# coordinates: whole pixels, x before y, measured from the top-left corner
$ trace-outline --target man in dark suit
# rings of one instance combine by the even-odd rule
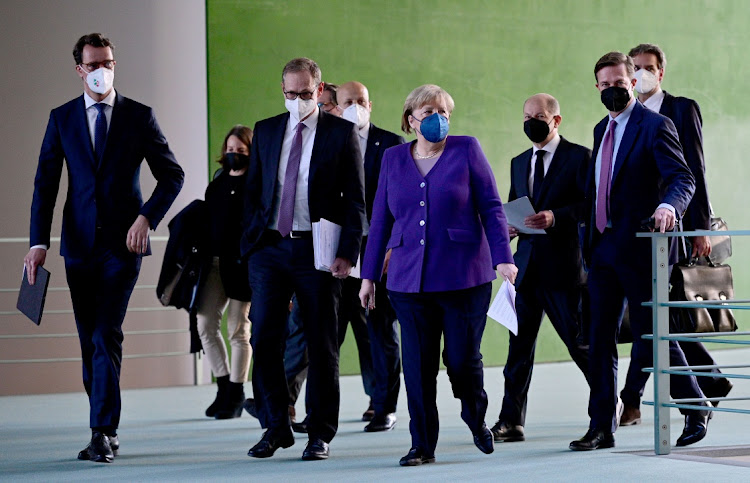
[[[369,424],[364,427],[367,432],[388,431],[396,424],[396,408],[400,386],[400,358],[396,316],[388,301],[387,290],[383,281],[376,284],[380,302],[376,308],[368,312],[362,307],[359,298],[361,279],[350,277],[342,281],[342,296],[339,306],[339,344],[343,343],[348,324],[351,322],[359,353],[360,367],[366,391],[371,396],[373,413]],[[366,221],[364,228],[362,248],[364,252],[380,170],[382,156],[386,149],[405,142],[403,137],[379,128],[370,122],[372,106],[367,88],[362,83],[351,81],[340,86],[337,93],[338,105],[345,118],[357,126],[359,144],[362,153],[365,179]],[[362,418],[367,419],[367,412]]]
[[[34,283],[37,267],[44,264],[50,243],[51,225],[64,159],[68,167],[68,195],[63,213],[63,227],[61,246],[82,351],[83,383],[89,398],[92,438],[88,446],[78,454],[78,459],[111,462],[119,447],[117,432],[121,409],[119,382],[122,356],[122,325],[130,296],[138,276],[143,255],[151,255],[148,230],[155,229],[181,189],[184,173],[174,158],[150,108],[125,97],[113,89],[115,60],[111,40],[95,33],[80,37],[73,51],[77,73],[82,80],[84,95],[52,110],[40,154],[31,212],[31,248],[24,260],[30,283]],[[158,183],[153,193],[144,205],[139,183],[140,169],[144,157]]]
[[[578,451],[614,447],[614,433],[617,426],[617,335],[626,300],[630,310],[631,327],[634,340],[651,331],[651,309],[641,305],[651,299],[651,261],[649,240],[635,237],[645,219],[653,216],[655,228],[663,232],[674,227],[676,217],[684,213],[695,189],[694,178],[685,162],[673,123],[667,118],[649,110],[633,98],[632,91],[635,84],[633,63],[631,58],[619,52],[610,52],[597,61],[594,71],[601,100],[610,113],[594,129],[594,152],[596,157],[589,170],[586,194],[589,216],[584,239],[584,255],[587,265],[591,323],[589,343],[590,374],[589,429],[583,437],[570,443],[570,449]],[[683,446],[697,442],[706,435],[708,411],[686,410],[686,426],[676,444]],[[677,398],[697,398],[704,397],[694,376],[672,376],[671,395]],[[684,355],[676,343],[670,342],[670,365],[686,365]]]
[[[363,171],[355,126],[341,118],[321,112],[316,103],[322,91],[320,68],[313,60],[297,57],[284,66],[281,86],[288,112],[259,122],[255,126],[245,203],[245,229],[241,243],[243,255],[248,257],[249,280],[253,293],[251,312],[254,361],[252,378],[256,405],[262,426],[267,429],[260,442],[247,452],[252,457],[270,457],[280,447],[286,448],[294,443],[288,411],[289,395],[285,376],[283,355],[290,298],[294,292],[301,311],[309,359],[307,400],[309,405],[308,444],[302,455],[305,460],[326,459],[329,454],[328,444],[337,432],[339,407],[338,348],[336,301],[340,294],[340,279],[346,278],[359,256],[364,210]],[[342,226],[337,253],[330,273],[314,269],[312,224],[322,218]]]
[[[526,227],[546,230],[546,234],[520,234],[516,228],[509,226],[510,237],[519,237],[514,259],[518,270],[516,282],[516,308],[518,320],[518,335],[510,335],[508,358],[504,369],[505,393],[499,419],[492,429],[495,441],[523,441],[528,391],[532,375],[536,339],[545,312],[573,359],[586,378],[588,371],[588,347],[579,343],[579,331],[582,326],[582,292],[585,282],[580,249],[578,226],[584,207],[584,194],[580,174],[586,171],[591,157],[590,149],[571,143],[559,135],[558,129],[562,120],[558,101],[550,94],[537,94],[524,102],[524,131],[534,146],[512,160],[509,202],[525,196],[532,200],[537,214],[525,219]]]
[[[695,179],[696,187],[693,197],[682,220],[682,231],[711,230],[711,211],[706,184],[702,136],[702,120],[699,106],[694,100],[683,97],[676,97],[661,89],[666,63],[665,54],[659,46],[652,44],[640,44],[629,51],[635,65],[637,82],[635,86],[639,100],[646,107],[671,119],[677,131],[685,159]],[[643,372],[642,355],[644,350],[640,340],[635,340],[631,352],[631,360],[625,385],[620,394],[625,407],[620,423],[625,426],[640,423],[640,399],[650,374]],[[678,342],[690,365],[717,365],[701,342]],[[731,381],[722,377],[698,377],[698,382],[706,397],[724,398],[732,388]],[[706,236],[690,237],[691,257],[707,257],[711,251],[710,237]],[[672,245],[672,250],[682,259],[685,255],[678,241]],[[670,311],[670,316],[676,316],[676,311]],[[720,373],[720,369],[712,369],[711,372]]]

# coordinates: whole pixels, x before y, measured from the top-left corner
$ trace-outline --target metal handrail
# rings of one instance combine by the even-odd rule
[[[723,301],[685,302],[669,301],[669,263],[668,238],[687,236],[714,236],[718,233],[707,230],[660,233],[638,233],[637,237],[651,238],[652,256],[652,301],[643,303],[643,306],[653,307],[653,334],[646,334],[641,338],[653,340],[653,360],[654,366],[643,370],[654,374],[654,401],[643,401],[643,404],[654,406],[654,450],[656,455],[665,455],[671,453],[669,416],[671,408],[694,410],[698,409],[702,410],[750,414],[750,410],[723,407],[703,406],[702,403],[709,402],[708,398],[670,399],[670,375],[693,375],[697,377],[724,377],[730,379],[750,379],[750,375],[704,372],[699,369],[722,368],[750,368],[750,364],[746,365],[679,366],[669,367],[669,341],[705,342],[742,345],[750,345],[750,340],[733,340],[736,338],[750,335],[750,332],[677,333],[669,334],[669,307],[722,309],[750,310],[750,300],[733,299]],[[719,232],[723,236],[750,236],[750,230],[732,230]],[[710,400],[731,401],[739,401],[750,400],[750,397],[714,398]]]

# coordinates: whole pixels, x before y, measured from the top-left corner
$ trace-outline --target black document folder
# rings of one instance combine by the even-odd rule
[[[17,303],[17,308],[33,322],[37,325],[40,324],[47,292],[50,276],[50,272],[40,266],[37,269],[36,281],[34,285],[29,285],[26,269],[24,269],[24,275]]]

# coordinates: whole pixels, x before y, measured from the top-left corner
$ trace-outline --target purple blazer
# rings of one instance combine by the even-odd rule
[[[448,136],[443,154],[425,178],[420,173],[411,155],[412,142],[390,148],[384,153],[362,271],[362,278],[380,281],[386,250],[392,249],[387,278],[387,288],[394,291],[410,293],[458,290],[474,287],[496,279],[495,268],[499,263],[513,263],[506,220],[492,170],[477,140],[467,136]]]

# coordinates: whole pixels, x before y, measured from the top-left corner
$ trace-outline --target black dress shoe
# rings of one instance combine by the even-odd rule
[[[703,439],[707,432],[707,426],[709,417],[698,414],[688,414],[685,418],[685,425],[681,435],[676,442],[676,446],[681,447],[687,446],[695,443]]]
[[[611,448],[615,446],[614,436],[611,432],[594,429],[589,429],[585,435],[580,439],[570,443],[569,448],[574,451],[586,451],[607,448]]]
[[[435,458],[433,454],[432,456],[425,455],[423,449],[416,447],[410,449],[407,455],[406,455],[400,459],[399,464],[402,466],[416,466],[435,462]]]
[[[307,434],[308,432],[308,417],[306,416],[304,420],[302,422],[296,423],[296,422],[291,424],[292,431],[299,433]]]
[[[520,425],[512,425],[498,420],[496,424],[491,429],[495,442],[516,442],[525,440],[524,427]]]
[[[114,456],[118,456],[119,452],[120,442],[119,444],[119,439],[117,435],[113,436],[107,436]],[[80,460],[90,460],[89,447],[90,449],[90,442],[84,449],[79,452],[77,458]]]
[[[92,432],[92,438],[88,445],[83,450],[79,452],[78,457],[79,460],[88,460],[105,463],[111,463],[113,460],[115,455],[114,453],[108,437],[99,431]],[[119,440],[117,440],[117,447],[119,450]]]
[[[267,430],[260,441],[248,451],[248,456],[259,458],[267,458],[272,456],[278,448],[288,448],[294,444],[294,435],[287,429],[286,431],[278,430],[280,431]]]
[[[481,451],[486,454],[490,454],[493,453],[494,449],[493,433],[487,428],[486,424],[483,424],[482,428],[474,436],[474,442],[477,447]]]
[[[395,413],[386,413],[388,414],[380,415],[376,414],[370,422],[364,429],[365,432],[376,432],[387,431],[391,430],[395,426],[397,419]]]
[[[308,461],[317,460],[321,460],[328,459],[329,455],[329,446],[326,442],[319,438],[310,439],[302,455],[302,460]]]

